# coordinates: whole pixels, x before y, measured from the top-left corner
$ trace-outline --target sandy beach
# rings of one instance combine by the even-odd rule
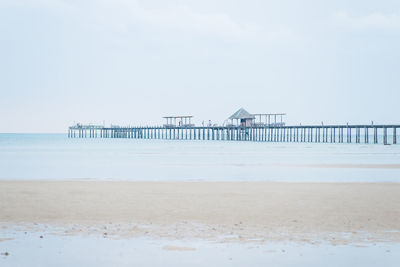
[[[126,182],[104,181],[0,181],[0,222],[3,226],[40,224],[70,226],[65,232],[71,234],[75,231],[106,230],[108,235],[131,236],[151,235],[175,238],[191,237],[211,239],[227,235],[226,240],[239,239],[243,241],[252,239],[271,240],[295,240],[310,241],[324,239],[334,242],[368,241],[400,241],[400,184],[390,183],[279,183],[257,182]],[[334,238],[331,233],[339,233]]]

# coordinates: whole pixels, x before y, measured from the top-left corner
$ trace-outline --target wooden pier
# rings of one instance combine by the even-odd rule
[[[232,125],[226,126],[195,126],[190,123],[178,126],[170,124],[162,126],[130,127],[120,127],[118,126],[108,127],[92,125],[83,125],[79,124],[69,127],[68,132],[68,138],[121,138],[144,139],[185,140],[213,140],[236,141],[275,142],[331,143],[354,143],[358,144],[363,143],[383,144],[387,145],[392,144],[397,144],[397,135],[400,125],[313,125],[287,126],[282,124],[266,125],[236,126]]]

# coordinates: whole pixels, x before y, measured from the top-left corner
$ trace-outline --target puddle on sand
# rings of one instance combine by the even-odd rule
[[[281,242],[261,242],[237,243],[233,242],[221,243],[199,240],[171,240],[148,238],[114,239],[106,238],[102,235],[78,235],[66,236],[54,235],[49,232],[27,232],[14,229],[2,229],[0,233],[0,238],[4,241],[0,242],[0,266],[14,267],[19,266],[77,266],[166,266],[254,266],[333,266],[358,266],[369,267],[376,266],[397,267],[400,260],[400,243],[382,243],[339,245],[334,246],[320,242],[316,244]]]

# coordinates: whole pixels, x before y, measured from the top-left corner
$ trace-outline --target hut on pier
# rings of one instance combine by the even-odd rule
[[[239,125],[245,127],[253,125],[255,118],[255,116],[246,111],[244,108],[240,108],[240,109],[230,116],[229,119],[232,123],[232,125],[235,125],[234,121],[235,123],[236,121],[236,125]]]
[[[241,107],[240,109],[230,116],[228,120],[231,120],[231,124],[226,125],[229,126],[240,126],[244,127],[257,126],[267,126],[280,127],[285,126],[285,122],[283,121],[283,117],[287,113],[263,113],[251,114]]]
[[[192,124],[191,119],[194,117],[190,115],[188,116],[166,116],[162,118],[166,119],[166,124],[164,124],[164,127],[167,128],[183,127],[186,128],[193,127],[196,125]]]

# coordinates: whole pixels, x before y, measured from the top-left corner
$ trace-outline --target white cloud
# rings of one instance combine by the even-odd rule
[[[232,17],[225,13],[203,13],[197,12],[189,7],[183,6],[176,7],[162,10],[152,10],[141,8],[136,8],[132,9],[132,13],[136,21],[143,23],[156,26],[168,28],[174,30],[180,30],[204,34],[209,34],[231,40],[242,40],[251,39],[259,35],[262,30],[261,26],[253,22],[241,23],[235,21]]]
[[[345,27],[351,30],[368,30],[372,29],[381,30],[400,30],[400,15],[395,14],[372,13],[367,15],[361,16],[352,16],[345,12],[341,12],[337,13],[333,16],[333,20],[335,24]]]
[[[288,41],[295,39],[295,34],[288,28],[281,25],[263,25],[253,21],[241,21],[232,17],[230,14],[223,12],[202,12],[187,5],[174,5],[157,9],[144,7],[135,1],[129,1],[119,0],[119,4],[122,11],[118,13],[118,18],[114,17],[116,25],[126,24],[128,29],[129,24],[138,24],[158,30],[162,30],[177,31],[186,34],[197,34],[214,37],[233,42],[265,42]],[[115,9],[116,1],[109,2],[107,0],[103,1]],[[124,12],[128,12],[125,16],[121,16]]]
[[[291,42],[300,38],[290,28],[281,23],[268,25],[259,23],[255,21],[249,21],[239,17],[234,17],[225,11],[217,10],[204,12],[196,9],[188,3],[170,4],[166,4],[161,1],[155,0],[147,0],[146,4],[153,3],[152,7],[143,4],[138,0],[79,0],[75,1],[55,0],[3,0],[3,6],[18,6],[32,8],[43,8],[53,10],[58,14],[71,17],[81,22],[81,27],[85,27],[97,32],[103,32],[106,34],[112,32],[124,34],[132,27],[139,27],[153,32],[174,33],[204,37],[209,37],[231,42],[255,42],[259,43],[278,42]]]
[[[90,9],[89,18],[92,24],[91,26],[97,30],[103,29],[107,31],[113,28],[114,30],[119,31],[127,30],[131,26],[138,26],[153,30],[177,32],[185,34],[197,34],[215,37],[230,41],[243,41],[256,39],[261,35],[263,30],[262,26],[253,21],[247,22],[240,22],[232,18],[229,14],[222,12],[201,12],[187,5],[171,5],[154,8],[145,7],[137,1],[131,1],[117,0],[111,1],[107,0],[97,1],[87,0],[86,4],[76,3],[83,9],[83,13],[86,13],[85,9]]]

